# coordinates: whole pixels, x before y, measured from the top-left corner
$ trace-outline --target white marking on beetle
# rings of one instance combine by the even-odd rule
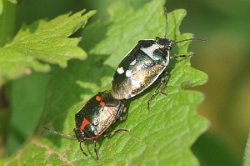
[[[144,48],[140,48],[142,51],[150,57],[152,58],[153,56],[153,52],[157,49],[159,49],[159,45],[155,44],[152,45],[152,46]]]
[[[126,72],[126,76],[129,77],[133,76],[132,75],[132,71],[131,70],[127,70]]]
[[[111,107],[107,107],[107,111],[111,114],[114,114],[114,112],[112,108]]]
[[[125,99],[128,99],[134,96],[131,95],[129,94],[126,94],[125,97]]]
[[[136,63],[136,59],[134,60],[129,64],[131,65],[135,65]]]
[[[140,84],[139,81],[135,80],[132,80],[131,84],[137,88],[140,88]]]
[[[117,71],[119,75],[120,74],[123,74],[124,72],[124,71],[123,67],[118,67]]]

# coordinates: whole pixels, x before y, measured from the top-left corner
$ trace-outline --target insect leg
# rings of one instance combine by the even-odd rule
[[[164,91],[165,85],[166,85],[166,81],[168,76],[168,73],[165,71],[164,71],[161,76],[161,81],[160,83],[156,88],[154,92],[150,97],[147,102],[147,107],[149,111],[150,109],[150,103],[155,96],[157,95],[158,91],[160,91],[160,93],[166,96],[167,95]]]
[[[96,154],[96,160],[98,160],[99,159],[97,150],[96,146],[97,142],[95,138],[93,141],[94,141],[94,150]]]
[[[166,85],[167,77],[168,79],[168,74],[165,70],[164,73],[161,75],[162,79],[161,77],[160,89],[160,93],[163,95],[167,96],[167,95],[164,91]]]
[[[121,128],[122,129],[117,129],[112,131],[111,133],[107,134],[105,132],[104,137],[110,137],[119,132],[130,132],[128,130]]]
[[[189,58],[196,55],[195,54],[195,53],[192,52],[190,55],[182,55],[174,56],[170,56],[170,59],[183,58]]]
[[[82,142],[80,142],[79,146],[80,144],[80,149],[85,156],[88,156],[84,151],[82,147]]]

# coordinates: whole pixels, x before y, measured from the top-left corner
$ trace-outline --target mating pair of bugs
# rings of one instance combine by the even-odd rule
[[[192,56],[194,54],[188,55],[184,55],[174,56],[170,55],[171,47],[179,43],[194,40],[206,41],[198,38],[191,38],[179,41],[173,41],[167,38],[166,35],[162,38],[150,39],[144,39],[139,41],[132,50],[127,53],[118,66],[114,74],[112,84],[112,89],[99,93],[90,99],[75,116],[75,121],[74,136],[63,134],[47,128],[44,128],[54,134],[61,135],[67,137],[76,138],[80,143],[80,148],[83,154],[87,156],[82,147],[82,143],[87,140],[94,140],[94,150],[96,154],[96,158],[98,161],[98,155],[96,147],[96,140],[99,136],[104,135],[104,137],[110,136],[120,131],[128,131],[125,129],[121,129],[115,130],[108,134],[104,132],[109,128],[109,126],[117,121],[125,119],[126,111],[128,103],[127,100],[142,93],[144,91],[158,79],[161,79],[160,83],[153,94],[149,99],[147,103],[149,109],[150,100],[159,92],[166,95],[163,91],[165,86],[168,74],[166,67],[168,66],[172,59],[183,57],[187,58]],[[165,12],[165,16],[167,16],[166,11]]]

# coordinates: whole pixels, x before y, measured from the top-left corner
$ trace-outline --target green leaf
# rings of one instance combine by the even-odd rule
[[[233,151],[227,146],[225,141],[219,138],[211,132],[208,131],[198,138],[192,147],[193,152],[199,160],[201,166],[232,166],[241,165],[241,162],[239,158],[240,156],[235,155]]]
[[[2,15],[3,9],[3,0],[0,0],[0,15]]]
[[[197,106],[201,103],[204,97],[200,92],[188,90],[186,88],[204,84],[207,80],[207,75],[191,67],[189,59],[176,59],[172,61],[168,68],[170,75],[165,91],[168,96],[158,94],[151,103],[151,111],[147,111],[147,101],[154,91],[158,82],[148,89],[141,95],[132,99],[128,111],[128,118],[123,122],[114,124],[107,132],[109,132],[116,128],[124,128],[130,131],[129,133],[119,133],[110,138],[99,137],[97,147],[100,159],[99,162],[95,160],[94,146],[91,141],[86,141],[82,148],[90,155],[88,157],[84,156],[79,148],[79,143],[75,140],[69,140],[45,131],[41,126],[46,126],[60,132],[73,135],[74,121],[74,115],[88,99],[99,91],[110,89],[112,77],[116,67],[129,50],[134,47],[138,40],[148,38],[163,37],[165,28],[165,19],[163,11],[164,0],[152,1],[137,9],[125,7],[122,2],[114,3],[109,9],[112,18],[105,22],[98,21],[88,25],[83,32],[83,36],[82,47],[88,52],[89,58],[84,62],[77,60],[70,61],[67,69],[56,71],[49,83],[43,114],[40,123],[37,127],[37,131],[34,136],[30,138],[22,149],[13,157],[4,161],[9,165],[14,165],[18,163],[24,163],[28,165],[147,165],[198,165],[198,161],[192,153],[190,148],[199,135],[205,131],[208,125],[206,120],[197,115],[196,110]],[[186,13],[185,10],[177,10],[168,14],[168,37],[172,39],[177,35],[177,39],[180,40],[191,37],[191,34],[180,34],[179,30],[179,26]],[[177,44],[171,53],[177,55],[188,54],[187,49],[190,42]]]
[[[244,158],[244,166],[246,166],[250,165],[250,134],[249,134],[246,146]]]
[[[17,4],[18,3],[17,0],[7,0],[10,2],[14,4]]]
[[[57,64],[62,67],[66,67],[67,61],[73,58],[82,59],[86,59],[86,53],[82,49],[76,46],[80,42],[80,38],[69,38],[69,36],[82,27],[87,23],[88,18],[92,16],[96,11],[91,11],[83,15],[83,11],[71,15],[67,14],[63,15],[50,21],[42,21],[36,22],[31,25],[27,27],[23,27],[17,34],[11,43],[9,43],[2,48],[0,48],[0,86],[7,81],[17,78],[24,75],[30,74],[32,70],[42,72],[48,72],[50,69],[50,64]]]

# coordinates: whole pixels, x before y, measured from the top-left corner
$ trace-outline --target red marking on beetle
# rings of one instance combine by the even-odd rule
[[[83,131],[86,125],[90,124],[90,123],[84,116],[84,118],[80,127],[80,131]]]
[[[101,97],[100,96],[96,96],[96,100],[99,101],[101,101]]]
[[[103,102],[100,102],[100,106],[104,107],[105,106],[105,102],[101,101]]]

